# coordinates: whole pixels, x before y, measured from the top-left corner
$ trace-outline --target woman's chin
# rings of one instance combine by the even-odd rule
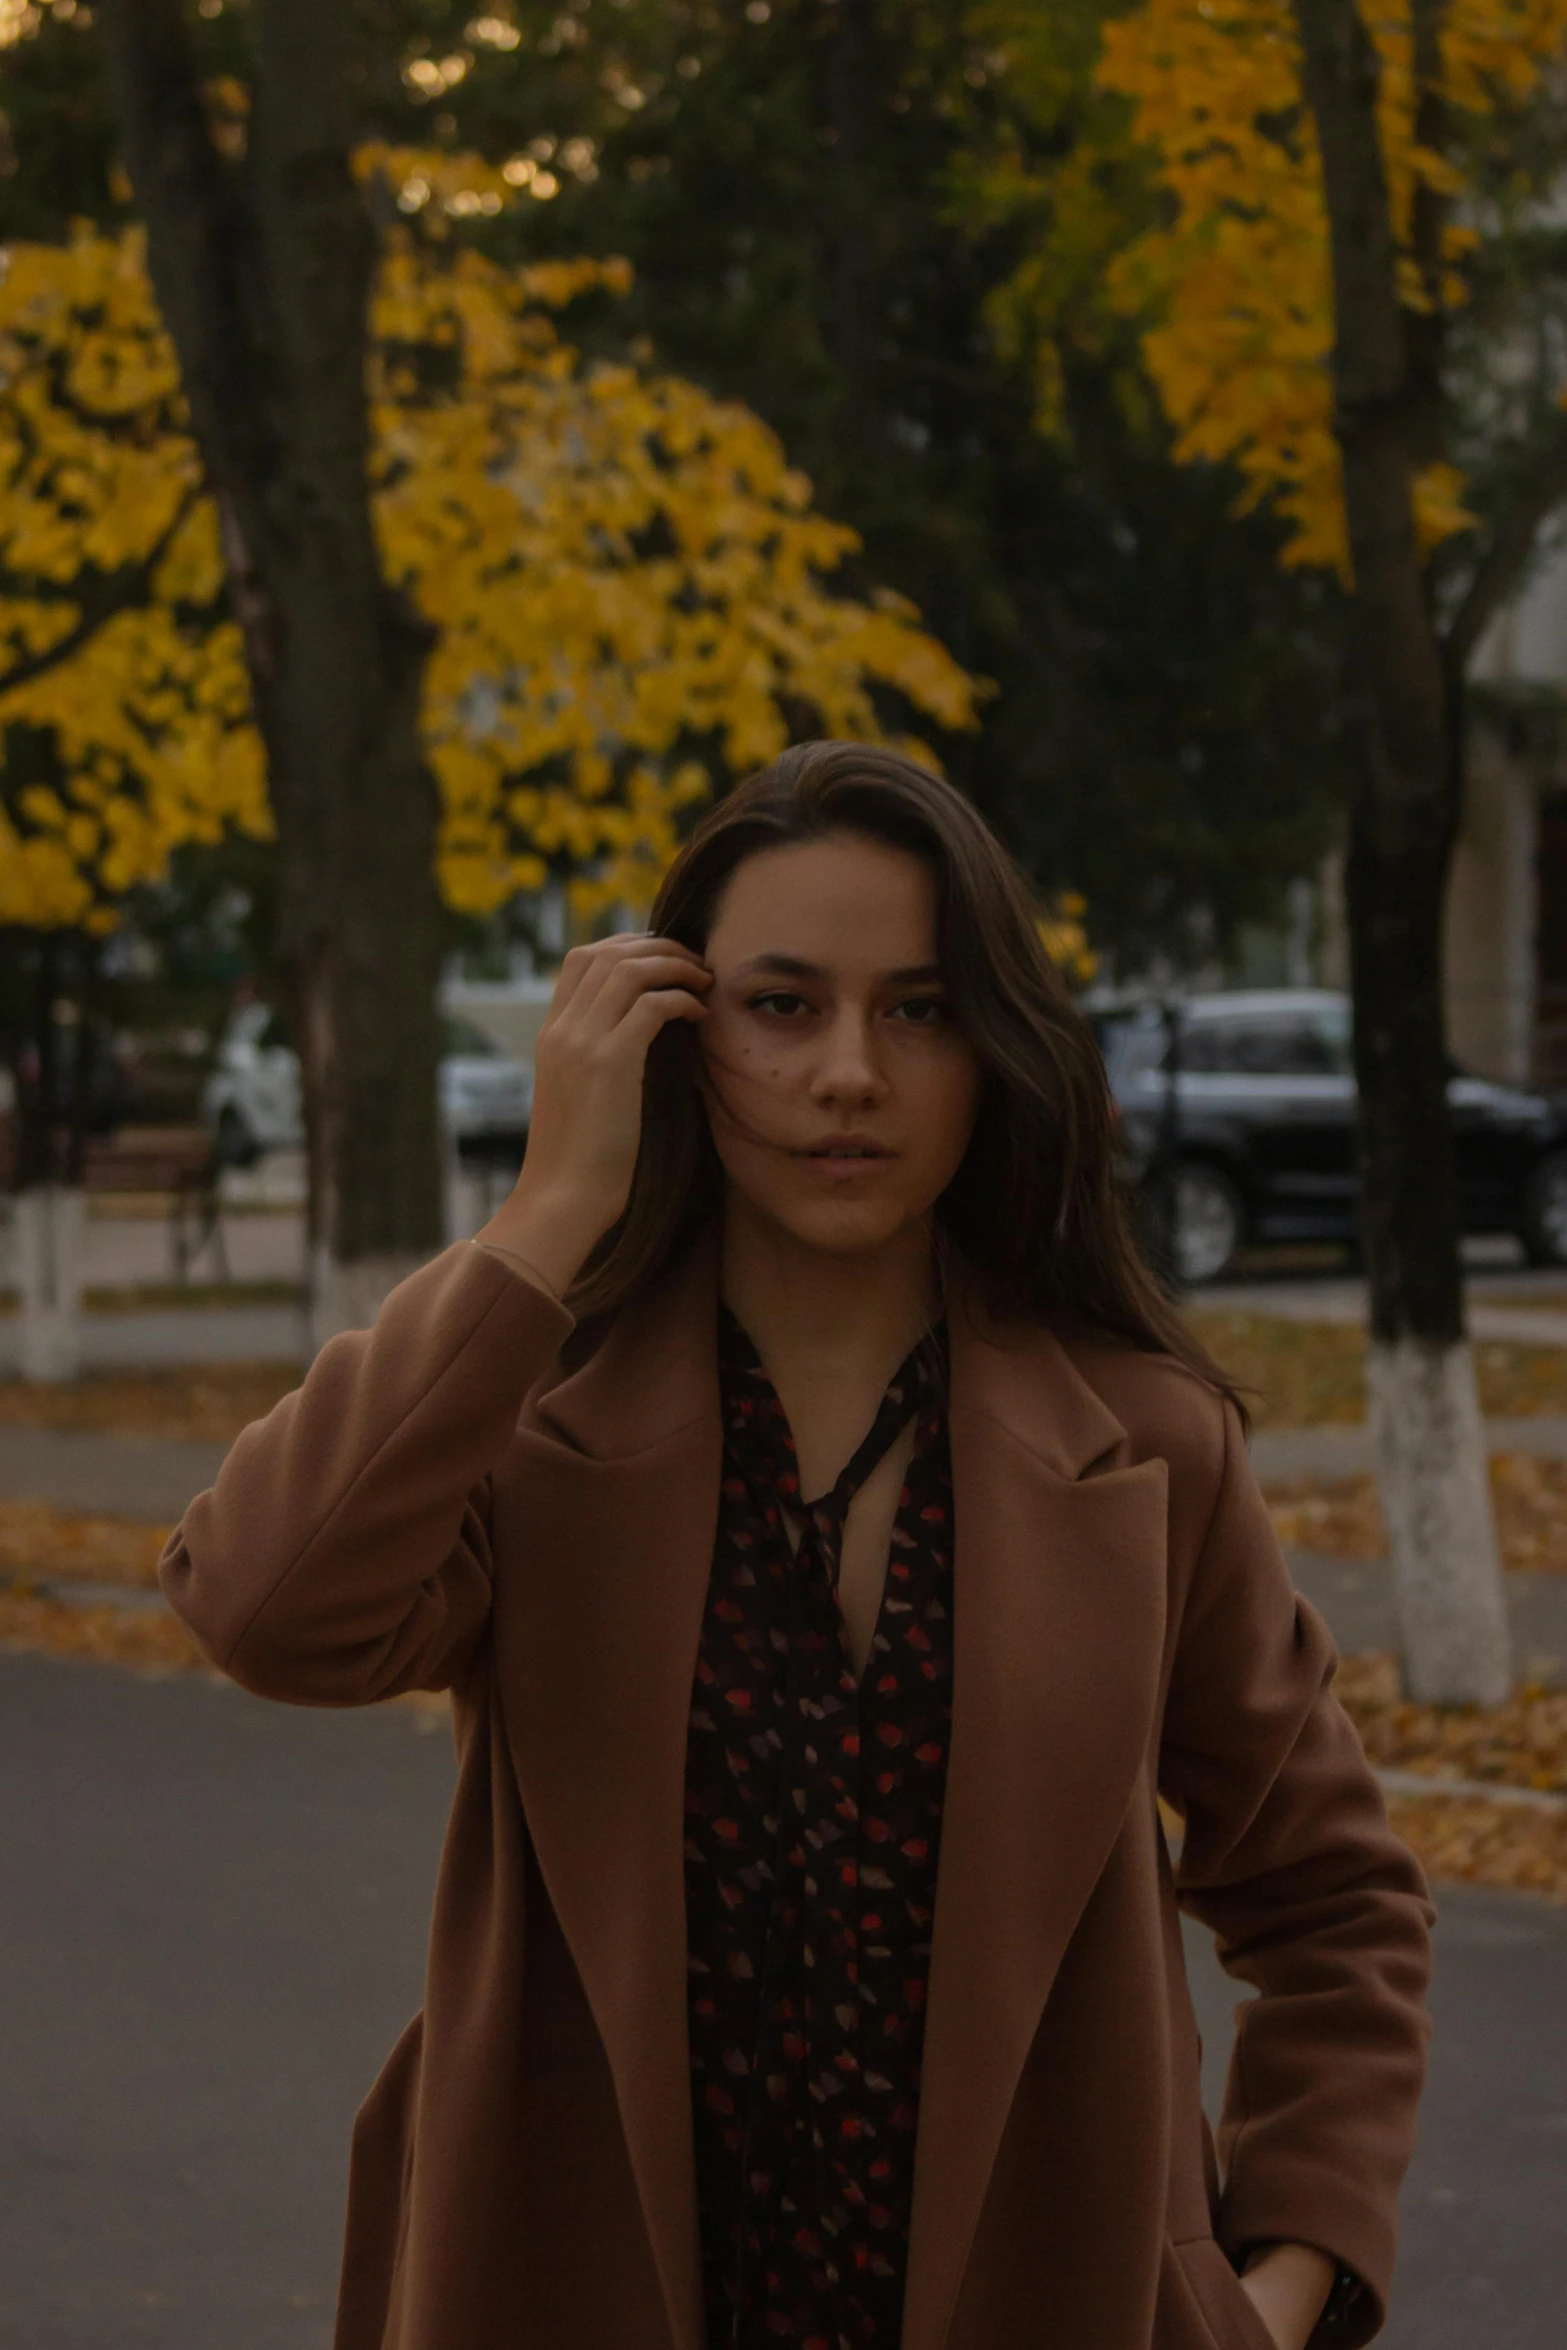
[[[924,1227],[926,1219],[915,1214],[904,1203],[881,1199],[813,1199],[747,1197],[746,1204],[752,1214],[802,1248],[838,1256],[878,1251],[895,1242],[912,1224]]]

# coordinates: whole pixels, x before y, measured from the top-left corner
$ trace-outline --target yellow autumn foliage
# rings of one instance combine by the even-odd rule
[[[180,841],[218,839],[228,823],[262,834],[268,826],[262,758],[249,719],[248,685],[237,629],[213,615],[223,580],[214,519],[185,421],[175,365],[152,298],[139,231],[114,240],[80,231],[66,247],[15,246],[0,284],[0,730],[26,726],[53,740],[63,788],[33,782],[0,791],[0,921],[110,929],[123,892],[162,873]],[[18,665],[65,645],[101,595],[106,613],[82,648],[24,678]]]
[[[1185,460],[1231,461],[1247,481],[1244,509],[1268,499],[1292,527],[1283,560],[1347,570],[1347,546],[1329,370],[1333,317],[1328,234],[1314,134],[1301,91],[1298,39],[1288,0],[1149,0],[1106,28],[1100,82],[1132,102],[1134,134],[1152,150],[1169,204],[1168,222],[1136,239],[1113,263],[1110,297],[1129,314],[1150,317],[1143,352]],[[1567,0],[1451,0],[1442,24],[1443,95],[1459,115],[1474,118],[1526,101],[1567,44]],[[1403,299],[1414,310],[1431,300],[1406,250],[1414,191],[1422,180],[1447,195],[1460,190],[1453,160],[1416,144],[1410,0],[1383,0],[1365,14],[1381,60],[1380,127],[1395,231],[1406,247]],[[1416,525],[1426,548],[1469,526],[1460,474],[1435,464],[1415,484]],[[1475,232],[1457,219],[1447,227],[1440,301],[1451,307],[1464,300],[1463,264]]]
[[[900,598],[836,596],[829,584],[859,540],[812,510],[810,487],[753,413],[641,366],[589,366],[560,338],[550,313],[591,287],[624,288],[624,264],[580,261],[510,271],[429,231],[515,195],[503,175],[473,162],[377,147],[358,159],[419,222],[389,230],[373,299],[370,399],[375,517],[386,568],[436,628],[422,718],[442,801],[438,877],[454,908],[484,914],[561,864],[572,870],[580,912],[648,902],[676,845],[683,810],[783,746],[800,711],[823,732],[885,740],[878,688],[947,729],[973,725],[976,687]],[[0,292],[0,725],[52,729],[64,781],[58,790],[0,791],[0,921],[111,927],[121,892],[162,872],[177,842],[268,828],[264,775],[236,628],[222,615],[219,537],[135,230],[115,238],[82,228],[67,247],[13,247]],[[98,592],[146,566],[145,587],[58,664],[8,688],[20,660],[65,643]]]
[[[1068,890],[1060,893],[1041,914],[1037,924],[1039,935],[1048,955],[1071,986],[1078,987],[1089,985],[1099,968],[1099,958],[1090,945],[1085,922],[1087,903],[1080,893]]]

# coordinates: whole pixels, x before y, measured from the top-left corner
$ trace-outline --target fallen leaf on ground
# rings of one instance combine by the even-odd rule
[[[1392,1827],[1410,1846],[1433,1882],[1462,1882],[1540,1894],[1557,1903],[1567,1903],[1567,1817],[1473,1799],[1396,1798],[1388,1804]]]
[[[1567,1692],[1525,1687],[1498,1708],[1418,1706],[1403,1698],[1398,1659],[1386,1654],[1342,1658],[1335,1686],[1337,1695],[1355,1725],[1369,1758],[1380,1767],[1499,1783],[1538,1791],[1567,1792]]]
[[[1365,1332],[1359,1325],[1302,1323],[1277,1316],[1212,1311],[1190,1305],[1185,1320],[1222,1369],[1240,1385],[1256,1428],[1356,1424],[1365,1418]],[[1491,1417],[1567,1412],[1567,1349],[1484,1342],[1474,1348],[1482,1409]]]
[[[422,1734],[449,1730],[452,1719],[452,1706],[449,1692],[410,1691],[391,1701],[410,1712],[414,1729]]]
[[[179,1619],[168,1608],[130,1610],[110,1604],[88,1607],[72,1606],[45,1593],[14,1587],[0,1590],[0,1651],[40,1653],[59,1660],[113,1666],[159,1677],[178,1672],[204,1671],[214,1680],[222,1680]],[[449,1693],[414,1691],[388,1701],[408,1715],[412,1730],[423,1735],[448,1730],[452,1719]]]
[[[1270,1484],[1266,1489],[1270,1514],[1282,1545],[1350,1559],[1375,1560],[1388,1556],[1386,1529],[1373,1478],[1367,1475],[1343,1480],[1299,1480]],[[1567,1461],[1548,1460],[1520,1452],[1493,1456],[1491,1482],[1503,1562],[1508,1569],[1567,1573]]]
[[[69,1660],[115,1665],[154,1673],[211,1669],[180,1621],[167,1609],[128,1610],[114,1606],[75,1607],[40,1593],[0,1589],[0,1648],[35,1652]]]
[[[1567,1410],[1567,1348],[1546,1349],[1487,1342],[1474,1347],[1476,1373],[1482,1410],[1489,1417],[1526,1416],[1538,1413],[1557,1413]]]
[[[1264,1489],[1270,1516],[1282,1547],[1308,1550],[1344,1559],[1377,1560],[1388,1555],[1386,1529],[1373,1478],[1369,1475],[1339,1480],[1305,1479],[1267,1485]]]
[[[1355,1325],[1301,1324],[1278,1317],[1187,1309],[1185,1319],[1219,1366],[1241,1389],[1255,1428],[1355,1423],[1365,1418],[1364,1333]]]
[[[65,1578],[146,1588],[156,1585],[156,1564],[171,1529],[119,1518],[60,1512],[36,1502],[0,1500],[0,1579],[51,1580]]]
[[[16,1425],[155,1435],[226,1443],[300,1383],[299,1367],[291,1364],[241,1363],[146,1372],[89,1374],[65,1384],[0,1381],[0,1422]]]

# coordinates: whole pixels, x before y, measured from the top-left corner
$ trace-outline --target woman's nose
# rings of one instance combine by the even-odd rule
[[[870,1024],[863,1014],[845,1011],[833,1021],[823,1037],[823,1050],[813,1078],[813,1091],[819,1099],[861,1101],[883,1097],[887,1084],[874,1048]]]

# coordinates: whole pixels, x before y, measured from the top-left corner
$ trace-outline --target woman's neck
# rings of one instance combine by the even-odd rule
[[[880,1395],[918,1339],[940,1314],[940,1293],[930,1232],[924,1226],[909,1225],[876,1250],[845,1254],[814,1248],[760,1217],[733,1191],[724,1206],[722,1288],[725,1300],[746,1330],[790,1411],[792,1392],[823,1382],[838,1390]]]

